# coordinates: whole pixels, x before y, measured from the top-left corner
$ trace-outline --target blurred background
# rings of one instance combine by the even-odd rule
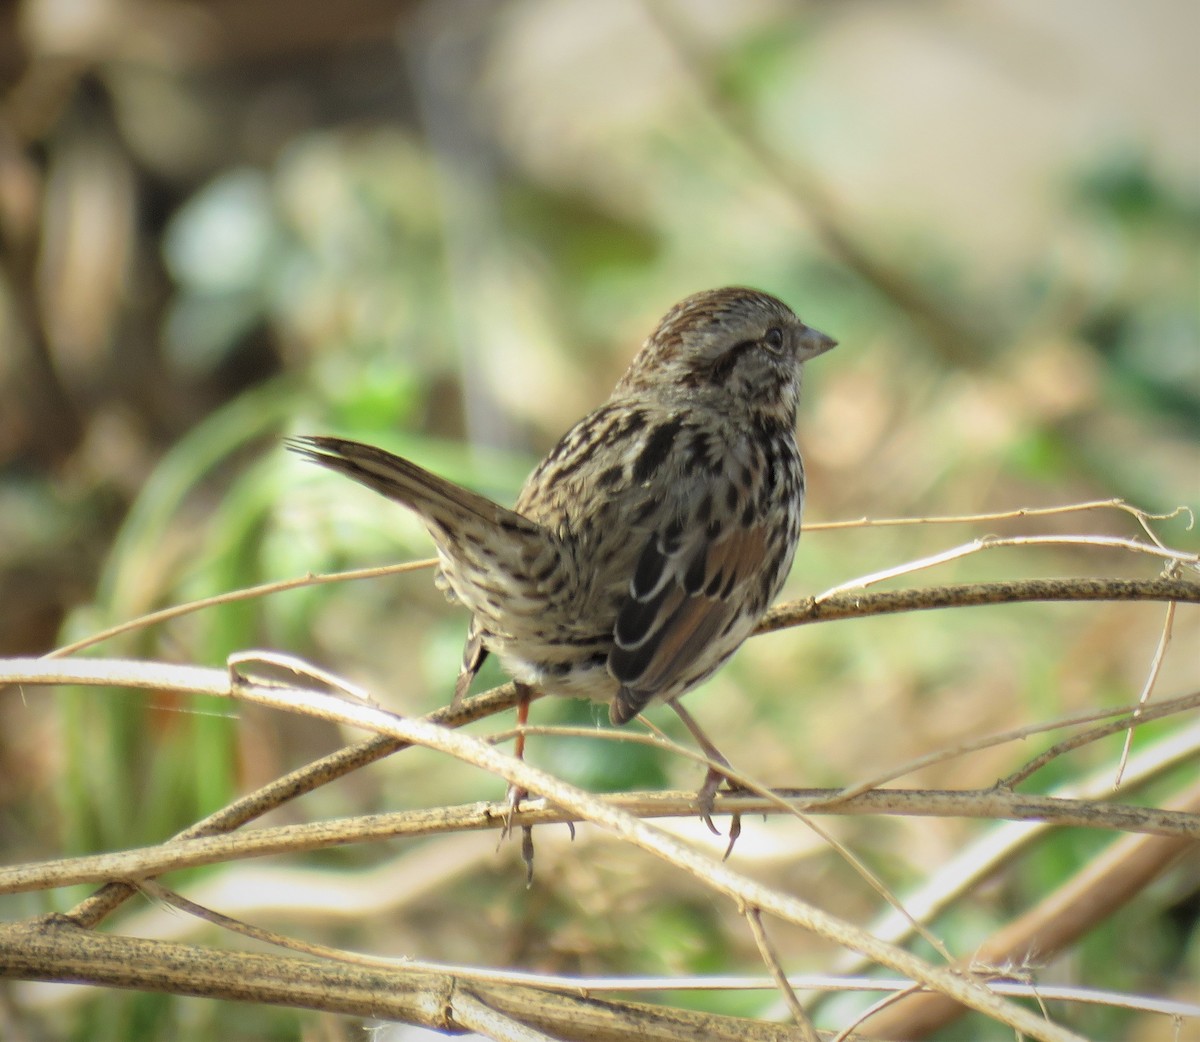
[[[603,399],[656,319],[682,295],[728,283],[775,292],[842,346],[809,368],[798,434],[809,471],[808,521],[980,512],[1122,497],[1151,512],[1200,505],[1200,8],[1189,0],[856,3],[311,0],[28,0],[0,4],[0,655],[32,655],[160,607],[281,577],[429,556],[431,543],[403,511],[280,450],[285,433],[338,433],[384,445],[507,503],[557,435]],[[809,627],[754,640],[688,703],[728,756],[774,785],[840,785],[970,737],[1138,697],[1163,620],[1162,605],[1025,605]],[[531,891],[513,849],[483,835],[235,865],[169,881],[226,912],[323,941],[376,952],[568,973],[760,972],[757,953],[737,914],[648,859],[584,829],[576,845],[544,828]],[[357,736],[254,709],[95,689],[0,699],[0,855],[6,863],[159,841],[227,800]],[[449,700],[467,620],[423,574],[291,592],[209,611],[102,645],[97,653],[220,666],[232,651],[264,647],[301,655],[367,686],[389,709],[421,714]],[[34,1038],[356,1037],[351,1022],[288,1011],[42,987],[11,991],[3,1016]],[[1176,869],[1039,978],[1179,996],[1200,973],[1196,866]],[[1139,533],[1132,518],[1114,512],[972,526],[811,532],[803,541],[787,596],[798,596],[989,533]],[[413,750],[289,806],[277,822],[500,797],[503,783]],[[838,913],[868,921],[879,899],[797,823],[752,821],[733,861]],[[1070,830],[1035,849],[936,929],[963,953],[1077,870],[1108,839]],[[986,827],[972,822],[846,819],[834,831],[898,889],[919,880]],[[607,741],[531,739],[530,760],[595,790],[697,785],[698,768]],[[1154,575],[1155,563],[1092,550],[993,551],[916,579],[919,584],[1034,575]],[[918,773],[911,785],[986,786],[1037,750],[1005,747]],[[1197,687],[1197,612],[1181,609],[1157,691],[1181,695]],[[234,943],[178,916],[132,902],[116,925],[147,934]],[[1078,1031],[1158,1039],[1165,1021],[1055,1008]],[[1119,736],[1057,763],[1030,783],[1041,790],[1114,762]],[[808,936],[780,931],[778,946],[789,970],[826,970],[834,953]],[[83,891],[4,899],[5,918],[69,906]],[[596,725],[595,707],[540,702],[533,721]],[[1157,527],[1169,545],[1195,551],[1200,541],[1181,517]],[[773,998],[695,998],[731,1012],[761,1013]],[[972,1038],[1009,1037],[981,1023]]]

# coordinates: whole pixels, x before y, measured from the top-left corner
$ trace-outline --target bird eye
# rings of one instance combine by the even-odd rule
[[[784,336],[782,330],[778,327],[771,327],[764,336],[763,341],[767,348],[773,351],[778,351],[782,349],[784,340]]]

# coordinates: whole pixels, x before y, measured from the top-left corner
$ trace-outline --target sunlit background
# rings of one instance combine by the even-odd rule
[[[1010,0],[1004,3],[567,2],[30,0],[0,10],[0,654],[26,656],[170,604],[292,575],[430,556],[430,540],[405,512],[280,450],[285,433],[339,433],[384,445],[507,503],[559,433],[602,400],[660,314],[686,293],[735,282],[770,290],[842,345],[808,369],[798,435],[809,472],[808,521],[974,513],[1121,497],[1153,513],[1200,505],[1200,7],[1188,0]],[[809,627],[755,640],[687,703],[730,758],[774,785],[841,785],[967,738],[1138,697],[1162,626],[1162,605],[1022,605]],[[516,851],[482,835],[236,864],[171,880],[196,899],[276,928],[370,952],[569,973],[762,972],[752,940],[734,910],[597,832],[540,829],[536,885],[527,891]],[[6,863],[157,842],[237,795],[357,736],[250,708],[94,690],[0,698],[0,855]],[[366,686],[384,706],[415,715],[448,701],[467,621],[421,573],[246,601],[107,642],[99,653],[219,666],[232,651],[267,647],[303,656]],[[45,987],[17,990],[8,1016],[52,1038],[358,1037],[351,1022],[296,1012]],[[1196,868],[1178,868],[1043,972],[1042,979],[1182,996],[1200,974]],[[1131,518],[1113,511],[990,524],[809,533],[785,595],[799,596],[990,533],[1140,533]],[[289,806],[277,822],[500,797],[502,782],[413,750]],[[879,898],[797,823],[748,821],[734,864],[866,923]],[[1069,830],[1035,849],[936,929],[963,954],[1067,877],[1107,840]],[[985,827],[979,823],[848,818],[834,832],[898,889],[920,880]],[[699,768],[611,742],[532,738],[530,760],[597,791],[698,784]],[[1154,563],[1081,548],[991,551],[913,579],[919,583],[1056,575],[1153,575]],[[1043,747],[999,748],[909,776],[913,785],[984,787]],[[1179,695],[1197,687],[1197,612],[1181,609],[1158,691]],[[237,943],[176,915],[134,901],[120,928],[217,944]],[[1077,1030],[1106,1037],[1161,1038],[1165,1021],[1055,1007]],[[1119,736],[1058,763],[1033,781],[1038,792],[1114,762]],[[779,931],[788,969],[826,970],[834,953],[808,936]],[[6,918],[69,905],[82,891],[4,899]],[[599,723],[595,707],[540,702],[534,722]],[[1181,516],[1157,526],[1168,544],[1195,550],[1200,541]],[[719,1008],[760,1014],[775,1001],[763,992]],[[971,1037],[1011,1037],[980,1022]]]

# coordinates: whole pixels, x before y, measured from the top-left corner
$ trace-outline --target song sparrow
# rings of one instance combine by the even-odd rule
[[[801,322],[781,300],[747,288],[725,288],[691,295],[669,311],[646,341],[606,403],[571,428],[527,480],[512,511],[377,447],[330,437],[295,437],[288,446],[309,460],[343,473],[417,512],[436,544],[440,563],[439,586],[473,613],[455,698],[461,698],[489,652],[495,652],[511,677],[549,693],[607,701],[611,722],[622,725],[653,701],[671,703],[695,734],[698,729],[675,700],[720,668],[752,631],[788,575],[799,535],[806,480],[794,433],[802,363],[836,346],[833,339]],[[701,732],[696,735],[707,752],[719,756]],[[721,775],[705,787],[709,802]]]

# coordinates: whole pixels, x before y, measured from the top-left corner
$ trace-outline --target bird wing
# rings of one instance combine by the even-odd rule
[[[614,724],[627,722],[658,695],[683,682],[676,695],[714,670],[735,647],[719,643],[735,627],[746,599],[743,593],[747,584],[758,580],[767,552],[768,536],[764,525],[730,526],[713,538],[702,525],[697,526],[699,537],[685,538],[679,531],[681,525],[677,522],[650,536],[640,554],[627,595],[619,609],[614,629],[614,643],[608,659],[608,669],[621,686],[609,712]],[[712,660],[696,668],[696,660],[707,655]]]

